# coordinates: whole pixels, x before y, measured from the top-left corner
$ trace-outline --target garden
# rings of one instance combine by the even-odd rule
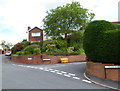
[[[42,54],[55,55],[73,55],[84,54],[83,45],[83,33],[85,32],[81,31],[79,31],[75,33],[69,36],[68,35],[67,42],[65,39],[61,38],[53,40],[51,39],[39,42],[36,42],[35,45],[31,45],[30,42],[26,41],[22,41],[21,43],[18,43],[15,45],[14,46],[11,50],[12,50],[13,55],[19,56],[22,55],[33,55],[31,54],[36,55]]]

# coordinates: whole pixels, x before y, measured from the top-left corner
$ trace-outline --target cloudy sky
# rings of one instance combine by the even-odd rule
[[[111,22],[116,21],[118,21],[118,3],[120,0],[0,0],[0,41],[3,40],[7,40],[5,41],[10,42],[14,44],[19,42],[27,38],[27,33],[26,35],[27,27],[29,26],[32,28],[36,26],[40,28],[41,27],[43,23],[42,21],[43,19],[46,15],[46,11],[48,11],[57,7],[57,6],[61,6],[66,4],[67,3],[71,3],[72,1],[76,1],[80,2],[80,3],[83,7],[88,9],[96,15],[94,19],[95,20],[106,20]]]

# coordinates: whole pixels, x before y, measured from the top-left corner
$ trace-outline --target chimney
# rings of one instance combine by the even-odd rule
[[[28,31],[31,29],[29,25],[28,27]]]

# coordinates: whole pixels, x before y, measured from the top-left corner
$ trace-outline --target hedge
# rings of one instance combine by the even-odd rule
[[[87,57],[88,58],[92,61],[96,62],[109,63],[119,64],[120,58],[119,60],[118,56],[120,53],[119,45],[120,39],[120,30],[118,30],[116,26],[114,25],[116,24],[113,24],[107,21],[101,20],[99,21],[94,21],[89,24],[88,25],[85,31],[84,36],[83,47],[85,51],[85,53]]]

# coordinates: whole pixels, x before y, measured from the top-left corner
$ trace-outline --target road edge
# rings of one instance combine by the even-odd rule
[[[94,83],[95,84],[102,86],[106,88],[117,90],[119,90],[120,91],[120,89],[116,88],[106,85],[100,83],[90,79],[91,78],[87,77],[86,73],[84,71],[84,77],[88,80]]]

